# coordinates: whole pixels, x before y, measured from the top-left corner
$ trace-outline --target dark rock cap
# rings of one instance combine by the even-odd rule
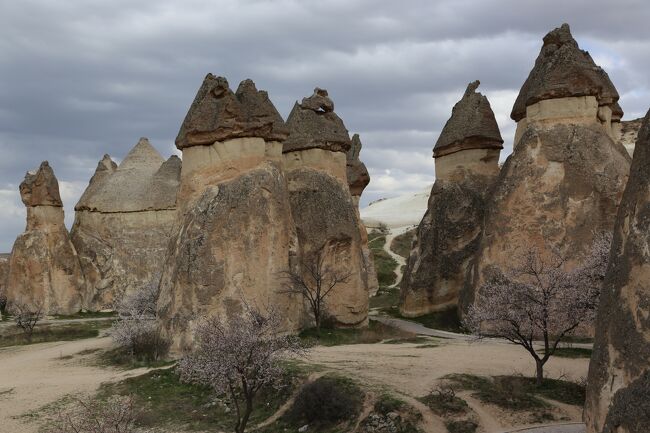
[[[48,161],[43,161],[36,172],[27,172],[23,181],[20,185],[19,189],[23,203],[28,207],[41,206],[49,206],[62,207],[62,201],[60,196],[58,182],[51,167],[49,165]]]
[[[503,141],[493,112],[487,98],[476,90],[480,83],[478,80],[469,84],[461,100],[455,104],[452,110],[452,115],[446,123],[433,149],[434,158],[469,149],[503,149]]]
[[[288,152],[318,148],[334,151],[345,152],[349,150],[351,143],[348,132],[343,122],[334,111],[334,105],[328,94],[327,90],[316,88],[311,96],[303,99],[301,103],[296,102],[287,120],[290,135],[284,143],[283,152]]]
[[[362,146],[360,139],[359,134],[354,134],[351,141],[351,146],[346,155],[346,169],[347,179],[351,195],[356,196],[360,196],[365,188],[370,183],[370,177],[367,169],[364,163],[360,161],[359,157]]]
[[[267,92],[257,90],[252,80],[244,80],[240,85],[235,94],[231,91],[227,79],[208,74],[205,78],[186,116],[176,139],[176,146],[180,149],[198,145],[210,145],[217,141],[222,141],[233,138],[250,137],[260,137],[270,141],[283,141],[288,134],[284,122],[268,97]]]
[[[543,39],[543,45],[534,66],[522,87],[513,107],[511,118],[517,122],[526,116],[526,107],[542,100],[567,97],[590,96],[595,96],[600,105],[609,105],[615,103],[619,98],[618,92],[604,70],[596,65],[588,52],[581,50],[571,34],[569,24],[564,24],[545,35]]]
[[[612,114],[612,121],[619,121],[623,118],[624,112],[622,108],[618,102],[616,102],[611,106]]]

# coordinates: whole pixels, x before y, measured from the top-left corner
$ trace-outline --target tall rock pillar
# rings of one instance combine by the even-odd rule
[[[290,134],[283,147],[283,164],[289,186],[290,201],[299,241],[302,261],[313,261],[317,251],[323,249],[326,259],[325,266],[347,271],[350,275],[347,281],[338,285],[326,300],[327,312],[339,326],[355,326],[366,325],[368,318],[368,263],[363,251],[367,246],[367,237],[361,235],[358,208],[350,193],[346,171],[346,152],[350,149],[351,141],[342,120],[334,112],[334,105],[326,90],[317,88],[313,95],[295,104],[287,120]]]
[[[624,147],[612,138],[611,115],[619,96],[605,71],[596,65],[588,53],[580,49],[570,33],[569,26],[565,24],[545,35],[539,56],[515,103],[510,117],[517,122],[514,149],[502,168],[487,208],[480,250],[468,280],[469,289],[460,300],[464,310],[474,301],[477,290],[493,267],[506,271],[511,266],[513,256],[531,246],[542,249],[555,248],[570,259],[568,266],[575,266],[598,233],[612,230],[617,209],[628,176],[630,159]]]
[[[175,145],[184,152],[177,206],[180,218],[176,236],[172,238],[162,279],[158,309],[162,326],[174,339],[177,349],[191,342],[191,325],[200,314],[237,314],[248,304],[263,310],[272,307],[284,316],[286,329],[297,329],[301,324],[303,312],[301,297],[277,294],[282,287],[282,273],[294,266],[298,247],[286,182],[281,166],[282,143],[289,134],[284,122],[264,91],[258,91],[251,80],[244,80],[234,94],[226,79],[208,74],[197,94],[180,129]]]
[[[401,286],[400,310],[403,315],[412,317],[456,307],[463,288],[468,267],[478,248],[481,234],[481,226],[485,211],[487,196],[499,172],[498,162],[503,141],[494,114],[486,97],[476,91],[479,81],[469,84],[462,98],[453,108],[451,117],[446,123],[434,148],[436,179],[431,192],[427,210],[417,230],[416,240],[408,260]]]
[[[82,306],[82,298],[85,288],[85,282],[77,254],[64,223],[64,211],[59,192],[58,182],[51,167],[45,160],[36,172],[28,172],[20,186],[21,198],[27,209],[27,224],[25,232],[19,235],[14,244],[9,263],[9,270],[6,281],[7,309],[11,312],[20,304],[36,307],[42,307],[42,311],[48,314],[70,314],[78,312]]]

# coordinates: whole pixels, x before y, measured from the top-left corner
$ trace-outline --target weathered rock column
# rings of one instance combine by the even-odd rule
[[[450,118],[445,125],[433,150],[435,160],[436,178],[428,203],[428,208],[417,230],[416,240],[408,260],[401,286],[400,310],[403,315],[412,317],[456,307],[464,284],[468,267],[478,248],[487,195],[499,172],[498,161],[503,142],[494,114],[486,97],[476,91],[479,81],[469,84],[462,98],[454,107]]]
[[[364,256],[364,250],[367,246],[367,237],[361,235],[361,225],[357,207],[350,193],[346,171],[346,153],[350,148],[351,144],[348,132],[342,121],[334,112],[334,105],[326,90],[317,88],[312,96],[295,105],[287,120],[290,134],[283,147],[283,165],[289,185],[291,207],[298,234],[302,261],[311,261],[316,252],[323,248],[326,256],[325,266],[351,273],[347,282],[338,285],[326,300],[328,312],[339,326],[361,326],[368,323],[368,271],[367,260]]]
[[[8,304],[7,309],[11,312],[19,304],[35,307],[42,307],[42,311],[48,314],[70,314],[78,312],[82,305],[82,295],[85,288],[85,281],[76,251],[69,239],[69,235],[64,223],[64,211],[59,192],[58,182],[49,164],[45,160],[36,172],[28,172],[20,186],[21,198],[27,209],[27,226],[25,232],[18,236],[14,244],[10,259],[6,287]]]
[[[282,144],[288,133],[284,122],[264,91],[258,91],[251,80],[244,80],[233,94],[226,79],[209,74],[205,79],[182,125],[176,141],[177,147],[183,151],[183,162],[178,200],[179,222],[177,233],[171,242],[162,279],[158,308],[161,324],[168,334],[174,338],[176,349],[191,343],[191,327],[198,315],[206,314],[236,314],[242,310],[245,303],[263,310],[271,306],[284,316],[286,329],[297,329],[303,322],[303,302],[300,297],[278,293],[283,283],[281,273],[295,266],[298,246],[286,182],[281,168]]]
[[[480,250],[468,281],[469,288],[461,300],[461,307],[466,308],[474,301],[475,293],[491,266],[506,271],[511,266],[513,256],[533,245],[541,249],[555,248],[569,258],[568,267],[574,266],[592,243],[595,235],[612,230],[617,209],[628,175],[630,158],[623,146],[612,138],[608,120],[619,95],[605,72],[595,64],[587,52],[580,50],[566,24],[546,34],[540,54],[514,105],[511,117],[518,123],[513,152],[505,162],[488,205]]]
[[[77,250],[88,285],[88,292],[85,298],[85,307],[93,311],[113,307],[114,302],[152,282],[157,283],[161,276],[169,241],[176,223],[176,196],[180,179],[181,161],[177,156],[171,156],[166,162],[146,138],[141,138],[118,167],[107,154],[101,160],[87,188],[75,208],[75,222],[71,231],[71,239]]]
[[[617,215],[609,266],[603,287],[598,315],[594,348],[589,370],[586,405],[584,416],[589,433],[644,433],[650,431],[650,220],[650,128],[650,110],[639,133],[629,179]]]
[[[359,134],[354,134],[351,141],[351,146],[346,155],[346,172],[349,190],[356,207],[362,245],[367,278],[367,283],[369,295],[373,296],[377,293],[379,286],[374,262],[368,244],[367,230],[360,217],[359,208],[360,199],[363,191],[370,182],[370,177],[365,165],[360,159],[360,153],[362,146],[360,139]]]

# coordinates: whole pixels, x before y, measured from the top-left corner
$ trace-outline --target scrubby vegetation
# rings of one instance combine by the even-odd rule
[[[350,344],[363,344],[376,343],[387,340],[399,340],[416,338],[415,334],[411,333],[371,320],[367,328],[336,328],[322,329],[319,336],[314,328],[312,328],[302,331],[298,336],[308,345],[315,345],[332,346]]]
[[[40,325],[34,328],[31,338],[24,333],[5,334],[0,337],[0,347],[60,341],[69,341],[81,339],[97,337],[100,331],[110,326],[110,323],[89,321],[89,322],[52,325]]]
[[[454,374],[445,377],[451,385],[458,389],[474,391],[474,396],[484,402],[494,404],[505,409],[516,410],[528,410],[549,407],[541,398],[545,398],[582,407],[585,400],[585,388],[582,384],[556,379],[545,379],[540,387],[536,385],[536,378],[529,378],[521,376],[497,376],[490,378],[466,374]]]
[[[398,263],[383,249],[386,242],[386,237],[385,233],[374,230],[368,235],[369,240],[369,244],[368,244],[372,254],[377,274],[378,282],[380,287],[387,287],[395,284],[397,277],[395,270],[398,265]]]
[[[395,237],[392,241],[390,245],[390,250],[399,255],[405,258],[409,257],[413,240],[416,234],[417,228],[414,228],[403,233]]]
[[[331,426],[340,422],[356,418],[360,412],[364,397],[364,393],[352,380],[339,376],[324,376],[304,386],[296,397],[294,404],[286,418],[294,425],[301,425],[308,424],[317,428]]]
[[[428,328],[458,333],[467,333],[458,316],[456,309],[450,309],[438,312],[431,313],[421,316],[412,318],[403,316],[400,314],[398,308],[390,308],[383,311],[394,317],[415,322],[420,324]]]
[[[400,292],[399,288],[396,287],[392,288],[384,287],[380,288],[375,296],[370,297],[369,302],[369,308],[378,308],[386,310],[391,309],[391,307],[397,308],[398,304],[399,304]]]

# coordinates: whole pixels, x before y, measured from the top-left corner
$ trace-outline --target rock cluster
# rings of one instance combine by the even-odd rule
[[[499,172],[498,161],[503,142],[492,110],[486,97],[476,91],[479,81],[469,84],[462,98],[453,108],[451,117],[445,125],[434,147],[434,155],[436,167],[436,180],[431,191],[427,210],[417,229],[416,240],[408,260],[401,286],[400,310],[403,315],[416,316],[435,311],[456,307],[460,292],[464,285],[467,269],[478,248],[488,193]]]
[[[10,254],[0,254],[0,303],[6,302],[6,285],[7,277],[9,270],[9,266]]]
[[[6,281],[7,309],[11,312],[19,305],[24,305],[30,308],[39,308],[51,314],[69,314],[77,312],[81,309],[85,285],[85,281],[76,251],[69,238],[68,232],[64,224],[64,213],[59,192],[58,182],[49,164],[45,160],[36,171],[27,173],[24,180],[20,185],[21,198],[27,209],[27,225],[25,231],[19,235],[14,244],[9,262],[9,269]]]
[[[511,117],[518,122],[513,152],[503,166],[487,207],[480,247],[468,278],[468,289],[463,291],[461,302],[463,308],[474,302],[476,291],[491,268],[507,269],[518,250],[527,246],[536,246],[542,249],[555,248],[575,260],[580,258],[598,233],[611,231],[628,174],[630,158],[624,147],[612,138],[611,113],[622,114],[617,104],[618,94],[604,71],[595,65],[589,54],[579,49],[570,32],[567,24],[546,35],[541,52],[515,103]]]
[[[620,206],[614,229],[614,236],[609,265],[602,292],[598,315],[594,350],[589,371],[585,419],[589,433],[639,433],[646,432],[650,423],[650,289],[648,285],[650,278],[650,160],[650,110],[639,132],[629,179]]]
[[[287,120],[290,135],[283,145],[283,166],[288,183],[291,208],[297,231],[300,250],[299,263],[310,263],[321,250],[325,252],[325,266],[344,270],[349,273],[349,278],[339,285],[327,301],[328,312],[338,324],[345,326],[355,326],[367,323],[369,286],[371,267],[366,234],[359,217],[358,207],[350,193],[347,174],[347,156],[352,144],[343,122],[334,111],[334,105],[326,90],[316,88],[313,95],[295,104]]]
[[[146,138],[141,138],[118,166],[107,154],[101,160],[87,188],[75,208],[75,221],[71,231],[71,239],[78,253],[88,286],[84,304],[85,308],[92,310],[111,308],[115,300],[144,286],[152,280],[160,278],[169,240],[176,221],[176,196],[180,179],[181,161],[176,155],[165,161]]]
[[[297,329],[302,323],[303,313],[302,298],[280,293],[282,273],[295,268],[298,255],[298,241],[292,216],[287,185],[282,168],[282,142],[288,135],[287,128],[265,92],[257,90],[250,79],[241,83],[235,94],[231,91],[225,78],[209,75],[205,79],[181,127],[176,143],[183,152],[183,163],[178,201],[179,223],[171,242],[161,283],[161,291],[158,308],[162,326],[178,348],[191,343],[191,326],[197,315],[210,313],[235,314],[248,303],[261,308],[273,308],[282,314],[287,329]]]

